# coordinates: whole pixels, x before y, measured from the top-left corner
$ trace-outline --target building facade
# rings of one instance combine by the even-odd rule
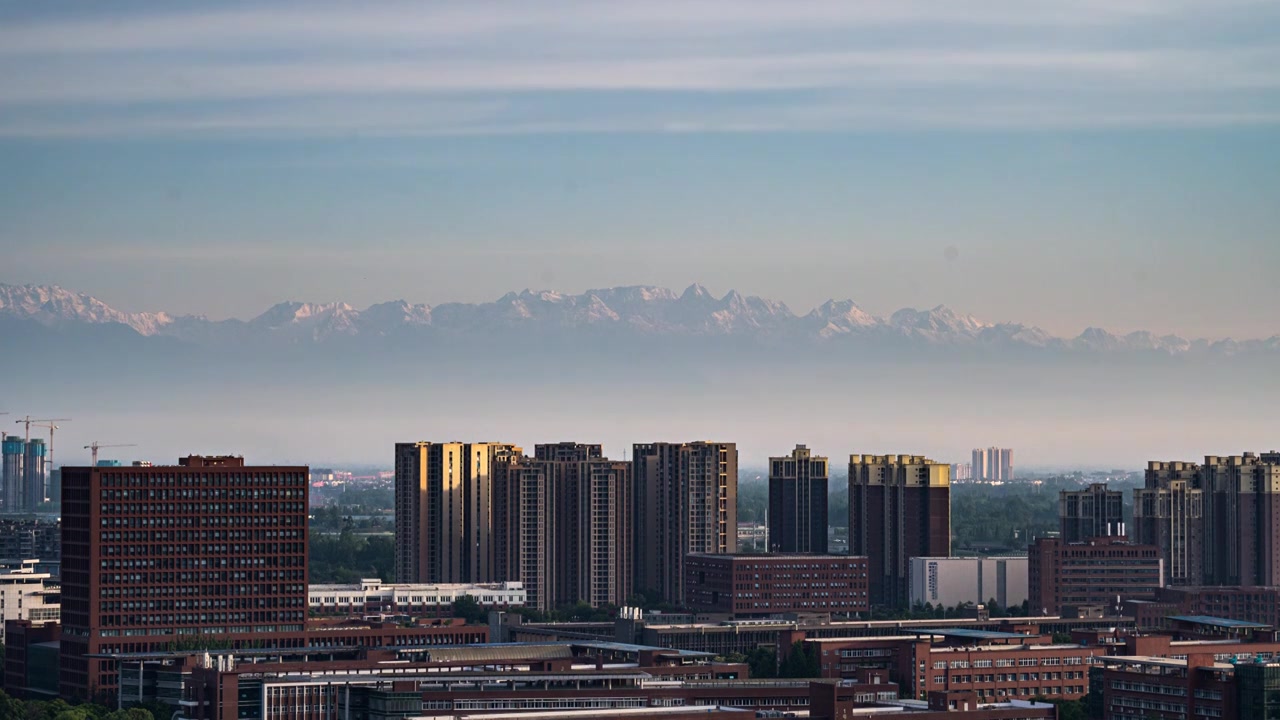
[[[1124,536],[1123,492],[1110,490],[1106,483],[1092,483],[1085,489],[1077,491],[1059,491],[1059,510],[1060,534],[1063,541],[1067,543],[1087,542],[1095,537]]]
[[[1028,557],[957,558],[937,557],[911,557],[910,601],[912,605],[926,605],[952,607],[966,603],[975,605],[988,603],[993,600],[1002,608],[1019,607],[1027,600],[1028,578]]]
[[[1163,562],[1157,546],[1133,544],[1120,537],[1098,537],[1083,543],[1065,543],[1059,538],[1036,538],[1029,552],[1028,571],[1028,599],[1032,613],[1060,614],[1064,607],[1097,606],[1114,611],[1124,600],[1153,600],[1164,583]]]
[[[970,466],[970,479],[978,481],[996,481],[1007,482],[1013,480],[1014,476],[1013,465],[1013,449],[992,447],[990,448],[977,448],[972,451],[972,460]]]
[[[635,589],[666,602],[680,603],[684,597],[685,557],[692,553],[732,553],[737,551],[737,485],[738,457],[736,444],[700,441],[688,443],[659,443],[637,444],[633,448],[635,507]]]
[[[726,613],[738,618],[764,617],[786,613],[824,613],[850,615],[869,611],[867,560],[862,557],[834,555],[781,554],[759,555],[719,554],[692,554],[686,558],[686,573],[684,607],[695,612]]]
[[[1280,524],[1280,457],[1275,453],[1263,454],[1246,453],[1241,456],[1225,457],[1207,456],[1201,468],[1201,487],[1204,491],[1206,521],[1205,546],[1205,585],[1280,585],[1280,538],[1276,534]]]
[[[92,657],[103,653],[144,652],[168,648],[174,644],[277,642],[283,633],[302,634],[307,613],[308,468],[246,465],[241,457],[188,456],[173,466],[133,467],[67,467],[63,468],[61,692],[65,698],[112,698],[119,685],[118,668],[110,661]]]
[[[60,590],[50,574],[37,571],[38,560],[24,560],[17,567],[0,572],[0,624],[12,620],[28,620],[35,624],[59,621],[60,616]],[[4,645],[4,631],[0,628],[0,645]]]
[[[23,508],[23,457],[25,446],[23,439],[17,436],[5,436],[0,444],[2,464],[0,478],[3,482],[3,491],[4,511],[10,513],[22,512]]]
[[[769,491],[768,552],[824,554],[828,551],[828,458],[812,455],[806,446],[798,445],[788,456],[770,457]]]
[[[499,443],[445,443],[418,442],[395,444],[396,579],[403,583],[484,583],[506,581],[497,565],[494,489],[496,476],[522,452],[514,445]]]
[[[23,456],[22,477],[22,503],[21,510],[27,512],[34,511],[47,500],[47,449],[43,439],[26,440]]]
[[[1205,539],[1204,491],[1199,487],[1199,465],[1195,463],[1151,461],[1146,468],[1144,487],[1135,489],[1131,536],[1134,542],[1158,546],[1165,563],[1166,583],[1177,586],[1197,586],[1203,584]]]
[[[910,557],[949,557],[951,548],[949,465],[935,462],[921,456],[901,455],[876,456],[854,454],[849,459],[849,554],[868,557],[872,605],[906,605],[909,600]]]
[[[385,583],[378,579],[363,579],[359,584],[311,584],[308,589],[308,608],[313,615],[328,616],[368,616],[401,615],[417,617],[450,615],[453,603],[462,597],[470,597],[484,608],[503,609],[526,606],[527,594],[520,581],[489,584],[407,584]]]

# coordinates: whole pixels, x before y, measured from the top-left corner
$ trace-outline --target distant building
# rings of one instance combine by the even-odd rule
[[[727,613],[739,618],[765,617],[785,613],[819,613],[842,614],[864,613],[869,610],[867,558],[839,555],[790,554],[781,553],[760,555],[728,554],[691,554],[686,560],[686,573],[684,607],[696,612]]]
[[[1204,492],[1199,486],[1199,464],[1187,462],[1163,462],[1153,461],[1148,463],[1145,478],[1145,487],[1135,489],[1131,537],[1135,542],[1158,546],[1165,564],[1166,583],[1176,586],[1198,586],[1204,583],[1205,527]]]
[[[313,584],[308,587],[308,608],[315,615],[369,616],[404,615],[415,617],[449,615],[455,601],[463,597],[470,597],[483,607],[501,609],[525,606],[527,597],[521,582],[509,582],[490,584],[407,584],[385,583],[378,579],[364,579],[356,584]]]
[[[993,599],[1003,608],[1019,606],[1027,599],[1028,579],[1028,557],[955,558],[941,557],[912,557],[911,561],[910,600],[912,605],[925,605],[952,607],[963,603],[984,604]]]
[[[4,511],[8,513],[16,513],[23,511],[23,466],[24,442],[22,438],[17,436],[5,436],[2,443],[2,475]]]
[[[853,454],[849,461],[849,555],[868,557],[872,605],[906,605],[909,600],[910,557],[949,557],[951,548],[949,465],[932,461],[922,456],[902,455],[875,456]]]
[[[1205,585],[1246,585],[1267,586],[1280,585],[1280,538],[1275,534],[1280,526],[1280,454],[1273,452],[1259,456],[1253,453],[1230,457],[1207,456],[1201,470],[1201,487],[1204,491],[1206,521],[1205,546]]]
[[[685,558],[692,553],[732,553],[737,551],[737,487],[738,455],[735,443],[700,441],[688,443],[659,443],[637,444],[633,447],[635,502],[635,590],[654,595],[652,599],[679,604],[685,596]]]
[[[828,549],[828,461],[827,457],[813,456],[805,445],[797,445],[790,455],[770,458],[769,491],[769,529],[768,550],[772,552],[825,554]]]
[[[0,571],[0,623],[11,620],[28,620],[37,624],[57,621],[60,616],[60,594],[57,584],[48,573],[39,572],[36,567],[40,561],[34,560],[25,560],[16,568]],[[4,644],[4,629],[0,626],[0,645]]]
[[[494,482],[499,466],[505,466],[522,453],[518,446],[500,443],[447,443],[418,442],[395,444],[396,580],[403,583],[474,583],[497,582],[513,578],[501,577],[497,567],[494,509]]]
[[[313,486],[329,485],[334,483],[336,479],[335,471],[330,468],[312,468],[310,474],[310,481]]]
[[[1123,538],[1102,536],[1080,543],[1065,543],[1059,538],[1037,538],[1030,549],[1028,567],[1028,599],[1031,611],[1054,615],[1060,614],[1064,607],[1097,606],[1112,610],[1125,600],[1154,600],[1158,591],[1164,584],[1163,562],[1157,547],[1150,545],[1136,545]]]
[[[1006,482],[1014,479],[1013,462],[1013,449],[993,447],[989,448],[980,448],[972,450],[971,479],[975,480],[1002,481]]]
[[[47,470],[46,466],[47,450],[45,443],[42,439],[31,439],[26,442],[23,455],[22,481],[22,511],[30,512],[35,510],[47,500]]]
[[[1124,536],[1123,492],[1109,490],[1106,483],[1092,483],[1086,489],[1078,491],[1061,491],[1059,495],[1059,514],[1061,539],[1066,543],[1086,542],[1095,537]]]
[[[951,465],[951,479],[954,481],[968,481],[973,479],[972,463],[958,463]]]

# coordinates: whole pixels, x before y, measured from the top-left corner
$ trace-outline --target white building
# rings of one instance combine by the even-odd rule
[[[470,596],[483,607],[521,607],[527,603],[527,595],[522,582],[515,581],[487,584],[407,584],[385,583],[378,579],[362,579],[359,584],[313,584],[309,586],[309,610],[318,614],[374,615],[379,614],[434,614],[449,608],[459,597]]]
[[[1019,606],[1028,598],[1028,557],[959,558],[927,557],[912,557],[910,561],[910,600],[912,604],[928,604],[950,607],[963,603],[983,604],[994,598],[1001,607]]]
[[[4,642],[3,621],[25,619],[34,622],[58,621],[60,617],[60,590],[51,580],[51,574],[35,571],[38,560],[21,560],[16,567],[0,570],[0,645]]]

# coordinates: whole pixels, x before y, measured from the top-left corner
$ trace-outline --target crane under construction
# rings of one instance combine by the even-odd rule
[[[137,445],[132,443],[116,444],[103,444],[95,441],[88,445],[84,446],[84,449],[91,449],[91,466],[97,466],[98,460],[99,449],[106,448],[137,447]]]
[[[28,415],[23,419],[14,421],[17,424],[25,424],[25,441],[30,441],[30,428],[32,424],[40,425],[44,423],[48,423],[67,422],[73,420],[70,418],[32,418]]]
[[[62,427],[52,422],[41,422],[33,421],[29,424],[50,429],[49,430],[48,461],[48,469],[52,470],[54,466],[54,432]],[[70,421],[70,419],[61,419],[64,421]]]

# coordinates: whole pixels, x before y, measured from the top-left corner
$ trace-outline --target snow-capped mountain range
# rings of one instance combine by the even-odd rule
[[[1058,338],[1036,327],[1013,323],[991,323],[939,306],[928,310],[902,309],[885,318],[868,313],[849,300],[831,300],[800,316],[782,303],[732,291],[718,298],[697,283],[678,294],[664,287],[638,286],[598,289],[574,295],[550,291],[511,292],[493,302],[475,304],[449,303],[432,307],[395,300],[359,310],[345,303],[280,302],[252,320],[210,320],[202,316],[177,316],[162,312],[125,313],[89,295],[54,286],[0,285],[0,316],[36,322],[48,328],[69,329],[85,325],[124,324],[142,336],[171,338],[198,343],[270,339],[296,343],[315,343],[337,338],[385,337],[424,332],[486,333],[519,329],[593,332],[609,331],[640,335],[658,335],[765,338],[805,338],[818,342],[893,340],[944,346],[986,345],[1091,352],[1147,351],[1171,355],[1199,352],[1234,354],[1245,352],[1280,352],[1280,335],[1258,340],[1193,340],[1144,332],[1117,335],[1091,327],[1075,338]]]

